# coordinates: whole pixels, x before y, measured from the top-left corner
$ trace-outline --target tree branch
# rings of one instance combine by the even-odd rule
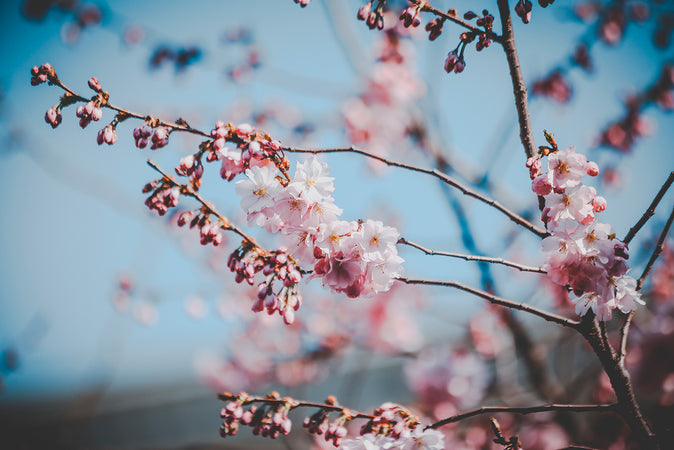
[[[509,407],[505,406],[487,407],[483,407],[443,419],[428,426],[427,428],[438,428],[444,425],[457,422],[472,417],[485,414],[504,413],[520,414],[523,415],[535,413],[555,411],[558,412],[616,412],[617,404],[576,405],[561,404],[550,404],[545,405],[526,407]]]
[[[432,250],[415,243],[407,240],[404,238],[400,238],[397,243],[410,246],[422,251],[428,255],[433,255],[444,256],[463,259],[467,261],[476,261],[503,265],[515,268],[521,271],[547,274],[546,270],[540,267],[535,267],[523,265],[500,258],[496,258],[474,255],[468,255],[456,253]]]
[[[624,243],[629,244],[636,234],[653,215],[656,208],[666,192],[674,181],[674,171],[671,171],[667,179],[658,192],[648,208],[637,222],[628,232],[623,240]]]
[[[632,320],[634,316],[634,311],[631,311],[626,317],[624,322],[620,330],[620,342],[617,356],[619,364],[623,369],[625,365],[626,350],[627,348],[627,340],[630,327]]]
[[[502,26],[502,40],[500,41],[505,51],[512,81],[518,116],[520,132],[520,136],[527,158],[534,156],[537,152],[531,126],[526,87],[522,75],[515,43],[508,0],[497,0]]]
[[[475,26],[461,19],[455,15],[449,14],[435,8],[426,2],[423,2],[422,11],[426,11],[450,21],[463,27],[475,33],[480,34],[486,33],[488,37],[496,42],[501,42],[502,37],[496,34],[491,31],[486,31]]]
[[[263,248],[255,241],[255,239],[245,234],[240,228],[233,224],[231,222],[228,218],[219,213],[215,208],[213,204],[205,200],[199,193],[195,191],[188,185],[184,185],[177,182],[167,174],[152,160],[148,160],[147,164],[162,175],[164,180],[173,186],[180,188],[181,194],[186,195],[195,199],[212,214],[216,216],[220,220],[222,229],[234,232],[255,247],[261,249]]]
[[[468,286],[454,281],[431,280],[425,279],[415,279],[403,277],[396,277],[397,280],[407,284],[432,285],[450,287],[465,291],[489,301],[490,303],[529,313],[542,318],[547,321],[551,322],[574,329],[577,329],[580,323],[576,321],[551,313],[542,310],[523,303],[519,303],[507,300],[480,290]]]
[[[542,238],[548,235],[546,231],[536,226],[516,213],[507,208],[497,201],[475,191],[465,186],[446,174],[436,169],[423,168],[418,166],[388,159],[365,150],[354,147],[342,148],[312,149],[301,149],[284,147],[283,151],[287,152],[315,154],[349,152],[359,154],[381,162],[389,166],[401,168],[430,175],[459,190],[465,195],[472,197],[499,210],[514,222]]]
[[[656,246],[641,276],[638,280],[637,285],[637,290],[640,290],[653,265],[661,253],[664,247],[664,242],[674,219],[674,207],[661,233]]]

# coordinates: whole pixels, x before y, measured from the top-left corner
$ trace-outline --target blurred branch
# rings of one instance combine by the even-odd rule
[[[638,232],[653,215],[659,203],[674,181],[674,171],[672,171],[656,195],[648,208],[637,222],[628,232],[623,241],[624,243],[629,244],[634,237]]]
[[[637,285],[637,290],[640,290],[653,265],[661,253],[664,247],[664,242],[674,219],[674,207],[661,233],[656,246],[641,276],[638,280]]]
[[[404,238],[399,238],[398,244],[408,245],[422,251],[428,255],[435,255],[444,256],[463,259],[467,261],[476,261],[503,265],[515,268],[521,271],[547,274],[546,270],[540,267],[535,267],[523,265],[500,258],[487,257],[474,255],[468,255],[456,253],[432,250],[415,243],[407,240]]]
[[[551,313],[542,310],[523,303],[519,303],[507,300],[491,294],[454,281],[449,281],[422,279],[415,279],[403,277],[397,277],[396,279],[407,284],[433,285],[440,286],[451,287],[468,292],[489,301],[490,303],[529,313],[542,318],[547,321],[551,322],[574,329],[577,329],[580,323],[576,321]]]

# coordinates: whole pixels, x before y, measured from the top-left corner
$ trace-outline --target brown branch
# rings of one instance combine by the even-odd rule
[[[148,159],[147,164],[162,175],[164,180],[173,186],[178,187],[180,190],[182,195],[186,195],[195,199],[212,214],[216,216],[220,220],[222,229],[234,232],[255,247],[259,249],[263,249],[255,240],[255,239],[245,234],[240,228],[233,224],[229,219],[218,212],[212,203],[207,201],[197,192],[192,189],[191,186],[178,183],[161,169],[154,161]]]
[[[527,158],[534,156],[537,151],[531,127],[526,87],[522,75],[515,43],[511,18],[508,0],[497,0],[502,26],[502,38],[501,43],[505,51],[512,81],[518,116],[520,132],[520,136]]]
[[[447,424],[454,423],[472,417],[485,414],[504,413],[520,414],[523,415],[535,413],[555,411],[560,412],[615,412],[617,408],[617,404],[576,405],[562,404],[549,404],[545,405],[526,407],[509,407],[505,406],[487,407],[483,407],[443,419],[428,426],[427,428],[438,428]]]
[[[477,27],[463,20],[455,15],[452,15],[435,8],[426,2],[423,2],[421,10],[427,12],[429,12],[439,17],[443,18],[461,26],[477,34],[481,34],[486,33],[489,38],[497,42],[501,42],[502,37],[496,34],[491,31],[484,30]]]
[[[515,268],[521,271],[547,274],[546,270],[540,267],[535,267],[523,265],[500,258],[496,258],[474,255],[468,255],[450,252],[440,251],[429,249],[418,244],[407,240],[404,238],[400,238],[397,243],[410,246],[422,251],[428,255],[433,255],[444,256],[463,259],[467,261],[487,262],[488,263],[499,264]]]
[[[530,222],[516,213],[507,208],[497,201],[479,193],[465,186],[446,174],[436,169],[423,168],[418,166],[388,159],[362,149],[351,146],[347,148],[307,149],[303,149],[284,147],[283,151],[287,152],[316,154],[325,153],[330,153],[349,152],[359,154],[381,162],[389,166],[401,168],[430,175],[457,189],[465,195],[472,197],[499,210],[517,224],[523,227],[542,238],[548,235],[546,231],[534,225]]]
[[[580,323],[562,316],[556,315],[523,303],[519,303],[504,299],[486,292],[468,286],[454,281],[433,280],[423,279],[415,279],[403,277],[398,277],[395,279],[407,284],[432,285],[439,286],[452,287],[472,294],[482,298],[494,304],[529,313],[542,318],[547,321],[551,322],[574,329],[577,329]]]
[[[210,134],[200,130],[187,126],[161,120],[157,120],[157,125],[169,128],[174,131],[180,131],[211,138]],[[142,120],[146,120],[149,116],[139,114],[124,108],[113,105],[106,100],[100,106],[116,111],[126,117],[130,117]],[[51,84],[58,86],[80,101],[85,102],[90,100],[79,95],[65,85],[60,79],[57,78],[51,81]]]
[[[624,368],[625,364],[626,353],[627,347],[627,340],[630,327],[634,315],[634,311],[631,311],[626,317],[624,322],[620,330],[620,342],[617,357],[620,366]]]
[[[674,219],[674,207],[661,233],[656,246],[641,276],[637,282],[637,290],[640,290],[642,286],[652,267],[659,256],[662,252],[664,247],[664,242]]]
[[[656,208],[666,192],[674,181],[674,171],[672,171],[656,195],[648,208],[637,222],[628,232],[623,241],[624,243],[629,244],[630,242],[647,221],[653,216]]]
[[[641,449],[657,449],[658,445],[654,434],[640,411],[632,390],[630,375],[620,364],[613,353],[604,343],[599,326],[592,313],[588,312],[582,320],[578,329],[590,345],[600,361],[609,379],[618,401],[616,410],[628,424],[640,444]]]

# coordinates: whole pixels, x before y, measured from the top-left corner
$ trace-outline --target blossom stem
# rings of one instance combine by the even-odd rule
[[[447,424],[454,423],[472,417],[486,414],[503,413],[519,414],[523,415],[544,412],[556,411],[557,412],[616,412],[618,404],[571,405],[569,404],[548,404],[539,406],[521,407],[495,406],[479,408],[443,419],[428,426],[428,428],[438,428]]]
[[[450,287],[465,291],[489,301],[490,303],[525,312],[535,315],[542,318],[547,321],[551,322],[574,329],[577,329],[581,322],[579,322],[539,309],[524,303],[519,303],[504,299],[484,291],[479,290],[457,282],[452,281],[421,279],[417,279],[402,277],[397,277],[396,279],[406,284],[432,285]]]
[[[455,15],[452,15],[435,8],[426,2],[422,2],[422,6],[421,11],[429,12],[439,17],[443,18],[461,26],[475,33],[480,34],[485,33],[485,30],[479,28],[463,20]],[[487,36],[491,39],[497,42],[501,42],[502,37],[496,34],[491,31],[486,31]]]
[[[440,251],[429,249],[418,244],[407,240],[404,238],[400,238],[397,243],[410,246],[422,251],[428,255],[433,255],[444,256],[463,259],[467,261],[476,261],[503,265],[515,268],[521,271],[547,274],[546,270],[540,267],[535,267],[523,265],[500,258],[496,258],[474,255],[468,255],[450,252]]]
[[[339,412],[349,416],[351,419],[372,419],[376,416],[361,412],[342,406],[333,404],[302,401],[294,399],[290,401],[290,409],[305,407],[318,408],[330,412]],[[289,403],[287,398],[282,399],[278,398],[272,398],[260,396],[251,396],[245,395],[244,400],[240,402],[243,406],[256,403],[264,403],[270,405],[281,405]],[[217,397],[222,401],[234,401],[240,399],[241,394],[235,394],[227,392],[220,392]]]
[[[180,189],[182,195],[186,195],[195,199],[205,207],[209,212],[217,217],[221,223],[220,227],[224,230],[232,231],[237,234],[256,248],[262,249],[255,239],[244,233],[240,228],[233,224],[229,219],[218,212],[212,203],[204,199],[199,193],[195,191],[188,185],[184,185],[177,182],[165,172],[152,160],[147,160],[148,165],[158,172],[163,176],[164,181]]]
[[[636,234],[653,215],[659,203],[674,181],[674,171],[672,171],[656,195],[648,208],[637,222],[628,232],[623,241],[624,243],[629,244]]]
[[[637,282],[637,290],[640,290],[644,282],[655,262],[659,256],[662,252],[664,247],[664,242],[669,232],[669,230],[674,220],[674,206],[672,211],[660,235],[656,246],[641,276]]]
[[[351,146],[347,148],[305,149],[291,148],[287,147],[282,150],[288,152],[317,154],[324,153],[328,153],[349,152],[359,154],[381,162],[389,166],[401,168],[430,175],[457,189],[465,195],[472,197],[497,209],[507,216],[510,220],[523,227],[542,238],[548,235],[546,231],[536,226],[521,216],[507,208],[497,201],[473,190],[462,184],[453,178],[437,169],[430,169],[388,159],[362,149]]]

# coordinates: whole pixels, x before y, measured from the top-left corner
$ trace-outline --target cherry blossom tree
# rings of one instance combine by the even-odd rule
[[[54,129],[73,125],[66,116],[73,113],[82,129],[103,148],[129,142],[149,155],[145,205],[190,239],[219,252],[221,274],[248,288],[223,309],[247,326],[231,343],[232,351],[224,363],[199,368],[204,382],[218,389],[222,406],[220,435],[227,440],[248,425],[256,437],[277,439],[300,427],[314,437],[313,448],[375,449],[505,448],[666,448],[672,437],[674,366],[657,360],[671,359],[673,342],[671,211],[672,158],[661,161],[666,173],[655,193],[639,192],[639,218],[623,233],[601,217],[623,206],[604,198],[619,178],[620,161],[649,150],[640,141],[650,132],[645,115],[648,107],[664,114],[674,106],[674,67],[665,57],[653,82],[624,100],[625,114],[595,133],[595,148],[584,148],[557,131],[554,117],[546,116],[546,129],[535,128],[534,105],[560,109],[574,97],[574,72],[586,73],[602,63],[591,54],[600,45],[619,46],[630,27],[654,25],[653,46],[667,49],[674,24],[666,2],[623,1],[562,3],[499,0],[482,11],[472,2],[374,0],[348,3],[350,16],[338,19],[371,31],[376,62],[362,73],[364,91],[343,101],[338,124],[316,121],[321,128],[342,127],[344,145],[331,147],[295,135],[284,141],[262,130],[265,120],[247,122],[214,117],[205,128],[184,114],[176,119],[115,101],[119,93],[106,90],[104,74],[87,74],[89,92],[70,87],[83,80],[65,80],[56,60],[31,67],[30,84],[53,86],[61,97],[45,112],[44,121]],[[442,138],[438,115],[421,106],[439,85],[479,76],[479,59],[499,53],[504,63],[492,76],[510,83],[509,117],[517,116],[518,142],[513,146],[497,129],[494,148],[516,164],[515,201],[507,195],[509,180],[491,160],[475,171]],[[368,172],[400,171],[439,183],[444,194],[433,208],[450,207],[460,230],[459,248],[444,249],[431,241],[416,242],[414,229],[399,229],[395,214],[404,214],[408,207],[392,198],[397,213],[353,218],[339,193],[340,179],[330,175],[335,154],[353,155],[353,164],[370,168]],[[362,346],[373,352],[407,357],[401,369],[414,400],[404,405],[382,397],[370,411],[339,403],[337,397],[298,399],[279,390],[324,379],[327,366],[347,349]],[[538,80],[522,72],[516,34],[536,27],[537,18],[557,12],[573,16],[586,30],[576,43],[560,35],[563,61]],[[427,299],[430,287],[463,294],[490,306],[469,320],[461,336],[436,345],[424,344],[421,310],[445,324],[442,308]],[[467,282],[445,270],[437,280],[427,263],[416,264],[421,253],[428,259],[445,257],[477,263],[478,280]],[[172,50],[162,47],[152,53],[152,66],[171,59],[180,70],[199,65],[199,49]],[[434,61],[434,82],[423,81],[415,64],[416,48],[427,38],[426,48],[442,48],[443,58]],[[209,195],[209,186],[229,185],[238,207],[226,214]],[[258,54],[251,49],[241,65],[228,71],[232,81],[256,73]],[[473,97],[477,110],[489,108],[490,82],[480,81]],[[71,9],[79,31],[100,21],[90,10]],[[132,301],[131,281],[121,281],[117,301]],[[296,20],[321,2],[297,1]],[[465,207],[480,204],[489,211],[483,220]],[[176,155],[177,140],[189,139],[187,155]],[[466,114],[461,120],[480,123],[478,129],[489,130],[480,117]],[[291,343],[308,340],[318,343],[309,351]],[[272,382],[278,390],[252,394]],[[631,245],[637,236],[648,234],[639,247]],[[197,300],[187,310],[200,315]],[[520,290],[501,287],[513,280]],[[510,344],[509,362],[501,361]],[[347,36],[341,42],[353,54]],[[528,297],[511,299],[501,292]],[[245,40],[243,31],[231,40]],[[303,441],[287,440],[293,448]]]

